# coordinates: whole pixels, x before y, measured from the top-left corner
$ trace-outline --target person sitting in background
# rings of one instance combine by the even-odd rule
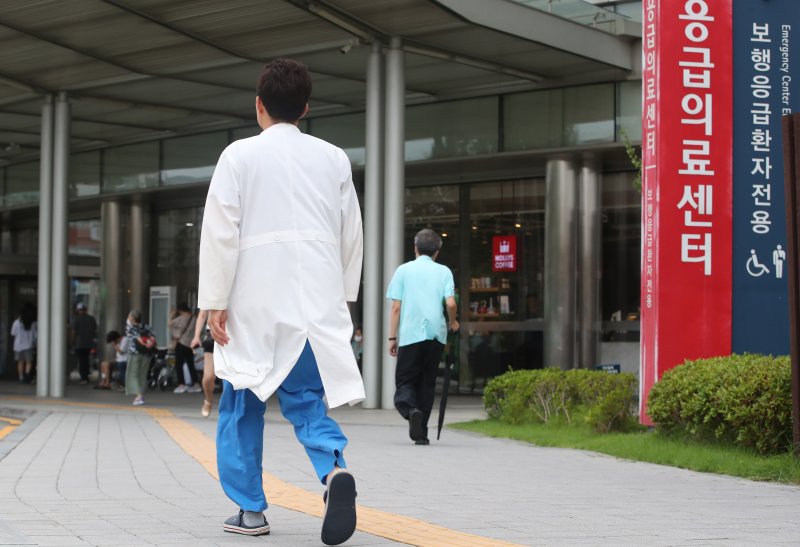
[[[195,318],[187,304],[178,304],[176,315],[170,321],[169,326],[175,350],[175,365],[178,386],[174,389],[174,393],[179,394],[189,392],[193,393],[202,391],[197,379],[197,374],[194,362],[194,354],[191,346],[194,332]],[[191,384],[185,384],[184,363],[187,367]]]

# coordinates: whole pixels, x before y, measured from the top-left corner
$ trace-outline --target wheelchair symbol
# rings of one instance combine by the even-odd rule
[[[751,255],[747,262],[747,270],[750,275],[754,277],[759,277],[764,274],[769,274],[770,272],[766,265],[759,263],[756,253],[756,251],[751,249]]]

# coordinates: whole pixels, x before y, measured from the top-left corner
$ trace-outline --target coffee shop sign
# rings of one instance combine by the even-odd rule
[[[493,236],[493,257],[492,272],[512,272],[516,271],[517,257],[517,243],[515,235],[502,235],[498,236]]]

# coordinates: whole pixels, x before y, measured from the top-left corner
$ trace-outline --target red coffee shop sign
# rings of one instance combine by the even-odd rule
[[[512,272],[516,271],[517,261],[517,239],[515,235],[504,235],[500,236],[493,236],[493,245],[492,268],[492,272]]]

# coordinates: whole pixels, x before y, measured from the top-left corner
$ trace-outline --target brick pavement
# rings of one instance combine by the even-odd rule
[[[392,537],[404,537],[409,543],[435,545],[478,545],[466,535],[439,535],[443,530],[524,545],[800,545],[800,489],[626,461],[582,451],[545,448],[448,430],[428,447],[418,447],[407,441],[407,429],[393,412],[353,408],[333,411],[351,441],[345,456],[357,479],[365,527],[371,509]],[[127,406],[129,397],[69,386],[69,404],[12,396],[22,388],[0,384],[0,410],[13,409],[25,422],[0,442],[0,545],[221,545],[268,544],[286,546],[319,545],[319,517],[278,505],[292,505],[275,492],[267,516],[274,531],[269,536],[253,538],[225,534],[220,522],[235,511],[202,461],[214,435],[215,420],[199,418],[199,395],[152,394],[146,409],[163,409],[170,420],[201,441],[181,447],[164,419]],[[272,404],[268,406],[264,471],[300,491],[300,497],[316,500],[323,491],[291,429]],[[482,415],[477,399],[453,398],[447,421],[468,419]],[[348,546],[402,544],[373,532],[357,531]],[[409,535],[409,522],[422,523],[417,536]],[[109,406],[83,406],[90,401]]]

